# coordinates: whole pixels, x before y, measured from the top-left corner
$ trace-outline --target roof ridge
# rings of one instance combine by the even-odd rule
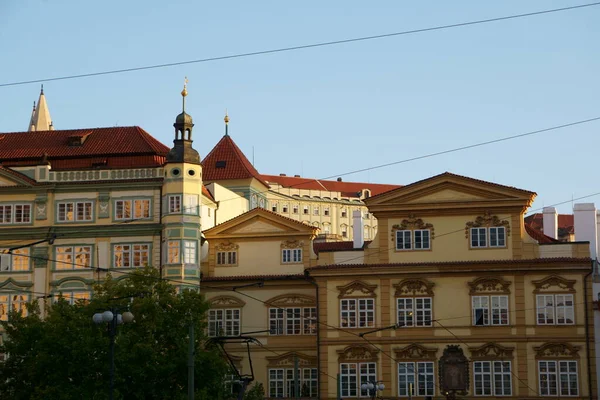
[[[157,140],[150,135],[149,133],[139,126],[134,126],[134,127],[144,141],[150,146],[153,151],[158,152],[164,152],[168,153],[169,149],[168,147]],[[157,144],[159,144],[165,147],[161,149]]]

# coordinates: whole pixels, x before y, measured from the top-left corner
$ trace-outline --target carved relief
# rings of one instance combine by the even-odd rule
[[[444,351],[442,356],[439,361],[440,381],[440,386],[442,391],[449,394],[459,394],[464,395],[467,393],[469,386],[469,361],[464,355],[462,348],[457,345],[448,345]]]
[[[413,230],[420,229],[424,230],[426,229],[430,230],[430,237],[432,241],[435,238],[434,227],[431,223],[426,223],[420,218],[416,218],[415,214],[409,214],[408,218],[401,221],[401,224],[397,224],[392,226],[392,240],[395,241],[395,232],[398,230]]]
[[[533,293],[537,293],[545,291],[554,291],[558,290],[560,291],[575,292],[574,285],[576,282],[576,280],[568,280],[557,275],[553,275],[540,280],[532,281],[536,288]]]
[[[412,344],[400,349],[395,349],[395,358],[398,359],[428,360],[436,360],[437,348],[427,348],[421,345],[417,344]]]
[[[511,285],[511,282],[503,280],[502,278],[494,277],[480,277],[471,282],[467,282],[470,288],[470,294],[489,293],[495,293],[510,294],[509,286]]]
[[[313,367],[317,365],[317,356],[308,356],[304,354],[296,352],[288,352],[278,356],[269,356],[265,358],[268,360],[268,367],[280,367],[284,366],[293,367],[295,362],[296,357],[298,359],[298,363],[300,367]]]
[[[237,250],[239,249],[239,245],[236,244],[231,242],[222,242],[215,246],[215,249],[218,251],[232,251]]]
[[[426,280],[420,279],[406,279],[397,284],[393,285],[396,290],[395,295],[396,297],[425,295],[430,296],[434,296],[433,289],[434,283]]]
[[[36,196],[35,203],[35,219],[38,220],[46,220],[47,218],[47,196],[44,194],[39,194]]]
[[[307,307],[316,305],[316,301],[314,297],[304,295],[300,294],[283,294],[275,297],[265,302],[265,306],[275,306],[279,307],[290,306],[303,306]]]
[[[469,238],[470,230],[471,228],[482,227],[504,227],[506,231],[506,237],[510,236],[510,225],[509,221],[505,220],[501,220],[497,216],[493,215],[488,211],[486,211],[483,216],[478,216],[474,221],[466,222],[465,233],[466,238]]]
[[[469,348],[471,355],[471,359],[475,360],[484,359],[511,359],[513,356],[514,347],[505,347],[495,343],[488,343],[484,345],[479,347]]]
[[[374,297],[376,296],[375,291],[378,285],[371,285],[361,281],[354,281],[346,285],[337,287],[340,293],[338,298],[353,296],[359,296]]]
[[[536,359],[543,359],[566,358],[579,358],[578,352],[581,346],[574,346],[568,343],[560,342],[555,342],[553,343],[547,343],[541,346],[534,347],[534,351],[536,352]]]
[[[366,346],[360,345],[351,345],[342,350],[337,350],[338,356],[338,361],[341,362],[351,361],[352,362],[358,361],[373,362],[377,362],[378,358],[378,354],[379,350],[371,348]]]
[[[280,249],[290,249],[301,248],[303,247],[303,243],[302,241],[294,240],[289,240],[281,243],[280,247],[282,248]]]
[[[110,198],[110,194],[108,193],[100,193],[98,197],[98,205],[99,207],[98,218],[109,218],[110,216],[109,210]]]
[[[210,308],[240,308],[244,306],[245,302],[237,298],[230,296],[218,296],[208,300],[209,304],[210,304]]]

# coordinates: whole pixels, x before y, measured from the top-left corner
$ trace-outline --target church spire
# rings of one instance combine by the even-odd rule
[[[185,112],[185,100],[188,94],[187,87],[188,80],[186,76],[184,83],[184,87],[181,93],[182,99],[182,112],[178,115],[174,124],[175,132],[174,146],[169,152],[167,156],[167,161],[180,163],[182,162],[200,164],[200,158],[198,152],[192,148],[192,131],[194,124],[191,116]]]
[[[229,120],[230,120],[226,109],[224,120],[225,124],[225,136],[229,136],[228,133],[228,126]]]
[[[54,130],[54,128],[44,94],[43,86],[42,84],[38,102],[36,108],[35,102],[30,122],[29,131],[41,131]]]

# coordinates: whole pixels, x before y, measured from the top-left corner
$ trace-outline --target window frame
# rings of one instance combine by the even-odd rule
[[[173,195],[168,195],[167,203],[168,209],[168,214],[181,214],[183,209],[183,202],[182,195],[180,194],[171,194]]]
[[[436,376],[435,361],[415,360],[413,361],[401,361],[396,363],[397,373],[398,397],[409,397],[416,396],[418,397],[435,396]],[[401,376],[405,378],[406,387],[401,387]],[[420,367],[426,367],[426,372],[421,372]],[[409,394],[410,386],[412,382],[412,393]],[[421,382],[421,376],[425,376],[424,382]],[[430,373],[428,369],[428,367],[432,368]],[[401,371],[401,364],[403,369]]]
[[[409,328],[421,328],[433,326],[433,297],[429,296],[401,296],[396,298],[396,319],[398,326]],[[408,319],[406,314],[401,319],[401,311],[406,312],[410,312]],[[429,312],[429,324],[425,324],[427,312]],[[425,307],[424,306],[425,301],[429,301],[429,308]],[[419,313],[421,316],[423,323],[419,324]],[[422,307],[419,308],[419,300],[423,301]],[[410,310],[406,305],[410,299]],[[410,324],[405,323],[410,319]],[[401,302],[405,305],[401,308]],[[403,326],[399,324],[403,322]],[[403,318],[404,322],[401,321]]]
[[[238,266],[238,250],[217,250],[215,256],[215,262],[216,266]],[[222,256],[222,262],[220,261]]]
[[[469,249],[504,249],[508,248],[508,229],[504,226],[480,226],[478,227],[471,227],[469,230]],[[495,244],[492,244],[492,232],[495,232],[495,239],[494,237]],[[474,232],[477,231],[477,241],[474,241]],[[501,236],[498,235],[502,232]]]
[[[112,243],[112,264],[113,268],[142,268],[148,265],[152,265],[151,261],[152,253],[152,243],[148,242],[137,242],[133,243]],[[125,260],[125,253],[127,255],[130,266],[121,265],[123,266],[117,266],[117,255],[119,252],[123,253],[123,260]],[[138,257],[140,262],[146,261],[146,264],[136,265],[135,264],[136,257]],[[130,248],[118,250],[117,247],[126,247],[126,246]],[[137,245],[139,248],[135,249]],[[145,249],[141,247],[146,247]]]
[[[23,292],[4,292],[0,291],[0,321],[9,321],[9,315],[10,311],[20,311],[22,316],[27,316],[28,314],[26,304],[31,301],[31,295]],[[25,297],[17,301],[17,307],[15,307],[15,298],[20,296]],[[6,298],[6,301],[3,299]]]
[[[92,199],[75,199],[71,200],[61,200],[56,202],[56,215],[55,217],[56,223],[90,223],[95,221],[95,201]],[[72,206],[71,212],[73,216],[72,220],[66,218],[69,212],[67,209],[63,210],[64,216],[61,220],[61,207],[66,207],[70,205]],[[84,214],[83,218],[79,218],[79,209],[82,205]],[[89,218],[86,218],[86,212],[88,203],[89,205]]]
[[[342,397],[346,398],[359,397],[370,397],[366,390],[362,390],[361,385],[368,382],[377,381],[377,363],[373,361],[365,361],[361,362],[340,362],[338,367],[340,372],[340,390]],[[345,367],[348,372],[344,372]]]
[[[56,291],[58,295],[54,298],[54,302],[57,302],[59,297],[61,297],[67,301],[71,306],[76,305],[79,301],[83,300],[87,302],[87,301],[91,300],[92,296],[92,292],[90,290],[80,289],[72,289],[64,290],[60,289]],[[84,297],[78,296],[76,295],[84,295]]]
[[[220,331],[223,331],[224,336],[238,336],[241,331],[241,308],[212,308],[208,310],[207,325],[207,337],[213,337],[220,336]]]
[[[29,248],[16,249],[9,253],[8,252],[9,249],[0,249],[0,272],[24,272],[31,271],[31,258]],[[15,269],[15,260],[19,261],[23,261],[27,264],[25,268],[21,268]],[[7,265],[8,266],[6,269],[3,267]]]
[[[152,211],[153,203],[151,197],[127,197],[125,198],[114,198],[113,207],[114,207],[113,214],[113,220],[117,221],[144,220],[153,219],[153,209]],[[146,215],[145,204],[141,210],[141,214],[139,217],[137,203],[147,203],[147,217]],[[119,203],[122,203],[121,208],[122,216],[119,216]],[[125,205],[129,203],[129,216],[126,215],[127,208]]]
[[[561,360],[557,359],[548,360],[544,359],[537,362],[538,383],[540,396],[549,397],[574,397],[581,396],[580,387],[579,388],[580,382],[578,360],[570,359]],[[567,382],[571,384],[571,379],[574,374],[575,378],[575,389],[576,393],[571,393],[572,389],[570,385],[567,386],[568,393],[566,395],[562,390],[562,376],[567,375]],[[561,364],[565,363],[575,365],[575,372],[569,371],[569,365],[566,372],[561,371]],[[549,385],[551,375],[555,375],[554,384],[555,394],[550,393],[552,388]],[[543,363],[547,364],[546,371],[542,374],[541,367]],[[547,371],[549,364],[554,364],[554,371]],[[542,376],[546,376],[546,385],[543,384],[542,380]]]
[[[310,335],[316,335],[316,323],[317,319],[316,312],[316,306],[290,306],[286,307],[268,307],[269,336],[287,336]],[[298,328],[297,333],[293,333],[296,323]],[[315,325],[311,326],[312,321]]]
[[[281,249],[281,264],[296,264],[303,263],[303,253],[302,248],[295,248],[291,249]]]
[[[395,251],[426,251],[431,250],[432,246],[431,239],[431,229],[399,229],[395,231]],[[417,248],[417,236],[419,236],[419,245]],[[399,240],[401,236],[403,240]],[[426,247],[424,246],[426,241]]]
[[[54,246],[54,262],[53,271],[64,271],[89,270],[94,267],[94,245],[90,244],[71,244],[69,245],[64,245]],[[87,256],[89,265],[84,267],[81,263],[77,261],[77,257],[83,255],[87,254]],[[68,255],[70,254],[72,261],[69,263],[59,260],[64,255]],[[58,268],[62,264],[71,265],[71,268]],[[87,252],[83,251],[76,251],[76,248],[89,249]],[[70,253],[67,251],[61,252],[60,249],[71,249]]]
[[[543,326],[564,326],[575,325],[576,320],[575,309],[575,298],[573,293],[536,293],[536,325]],[[552,312],[552,323],[548,323],[548,314],[545,314],[544,323],[540,323],[540,310],[542,309],[546,310],[550,308]],[[557,297],[571,297],[570,306],[565,305],[561,306],[558,305]],[[545,305],[540,308],[540,297],[545,297],[543,298],[552,297],[552,306]],[[559,318],[559,310],[563,310],[565,322],[561,323],[558,322]],[[567,322],[567,313],[569,309],[572,319],[571,323]]]
[[[339,322],[340,328],[355,329],[373,328],[375,326],[376,308],[375,297],[361,297],[355,298],[351,297],[349,298],[344,298],[340,299],[339,307]],[[361,310],[361,303],[362,301],[366,307],[370,301],[371,303],[371,309],[364,308],[366,309]],[[367,323],[363,325],[360,324],[361,320],[363,317]],[[344,310],[344,305],[345,301],[348,305],[347,309]],[[349,307],[353,303],[354,307],[353,309]],[[352,320],[354,320],[354,324],[352,324]],[[344,318],[345,314],[347,318]],[[371,317],[369,322],[369,316]],[[346,319],[347,322],[343,322]]]
[[[484,326],[488,327],[493,326],[510,326],[510,298],[508,294],[475,294],[471,296],[471,311],[472,315],[471,324],[473,326]],[[505,318],[506,323],[502,323],[503,308],[501,302],[502,300],[506,300],[506,320]],[[482,315],[484,322],[483,324],[477,324],[478,319],[477,316],[478,314],[476,310],[483,310]],[[499,303],[499,307],[494,307],[494,298],[498,299]],[[500,322],[494,322],[494,318],[497,314]],[[486,299],[486,305],[484,306],[480,301]],[[474,307],[477,299],[479,302],[479,307]],[[494,310],[500,310],[496,314]]]
[[[509,360],[473,360],[473,395],[477,397],[509,397],[513,395],[512,366],[512,362]],[[485,392],[485,380],[488,376],[489,389],[489,393]],[[508,387],[509,393],[505,392],[505,379],[508,378]],[[501,371],[496,372],[496,366],[498,363],[501,367]],[[489,370],[486,372],[483,368],[485,364],[489,365]],[[508,371],[504,370],[505,364],[508,364]],[[481,365],[480,371],[478,371],[477,364]],[[478,386],[481,391],[482,392],[478,393]],[[500,382],[500,388],[497,386]],[[500,379],[498,383],[498,377]]]
[[[0,203],[1,214],[0,222],[0,226],[19,225],[29,225],[33,224],[33,203],[29,202],[10,202],[5,203]],[[25,214],[22,209],[21,214],[21,220],[19,223],[17,220],[17,207],[28,208],[29,212]],[[26,214],[28,216],[27,221],[24,221],[23,218]],[[6,208],[10,208],[10,210],[8,213],[8,220],[7,217]]]
[[[184,194],[183,199],[183,210],[182,210],[184,215],[200,215],[199,199],[198,195],[194,194]]]
[[[186,239],[182,240],[182,244],[181,248],[183,249],[182,254],[182,264],[194,265],[198,264],[198,240],[190,240]]]

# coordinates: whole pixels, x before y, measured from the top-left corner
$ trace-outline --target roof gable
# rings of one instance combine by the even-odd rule
[[[37,184],[37,182],[25,175],[11,169],[1,166],[0,167],[0,187],[5,186],[33,186]]]

